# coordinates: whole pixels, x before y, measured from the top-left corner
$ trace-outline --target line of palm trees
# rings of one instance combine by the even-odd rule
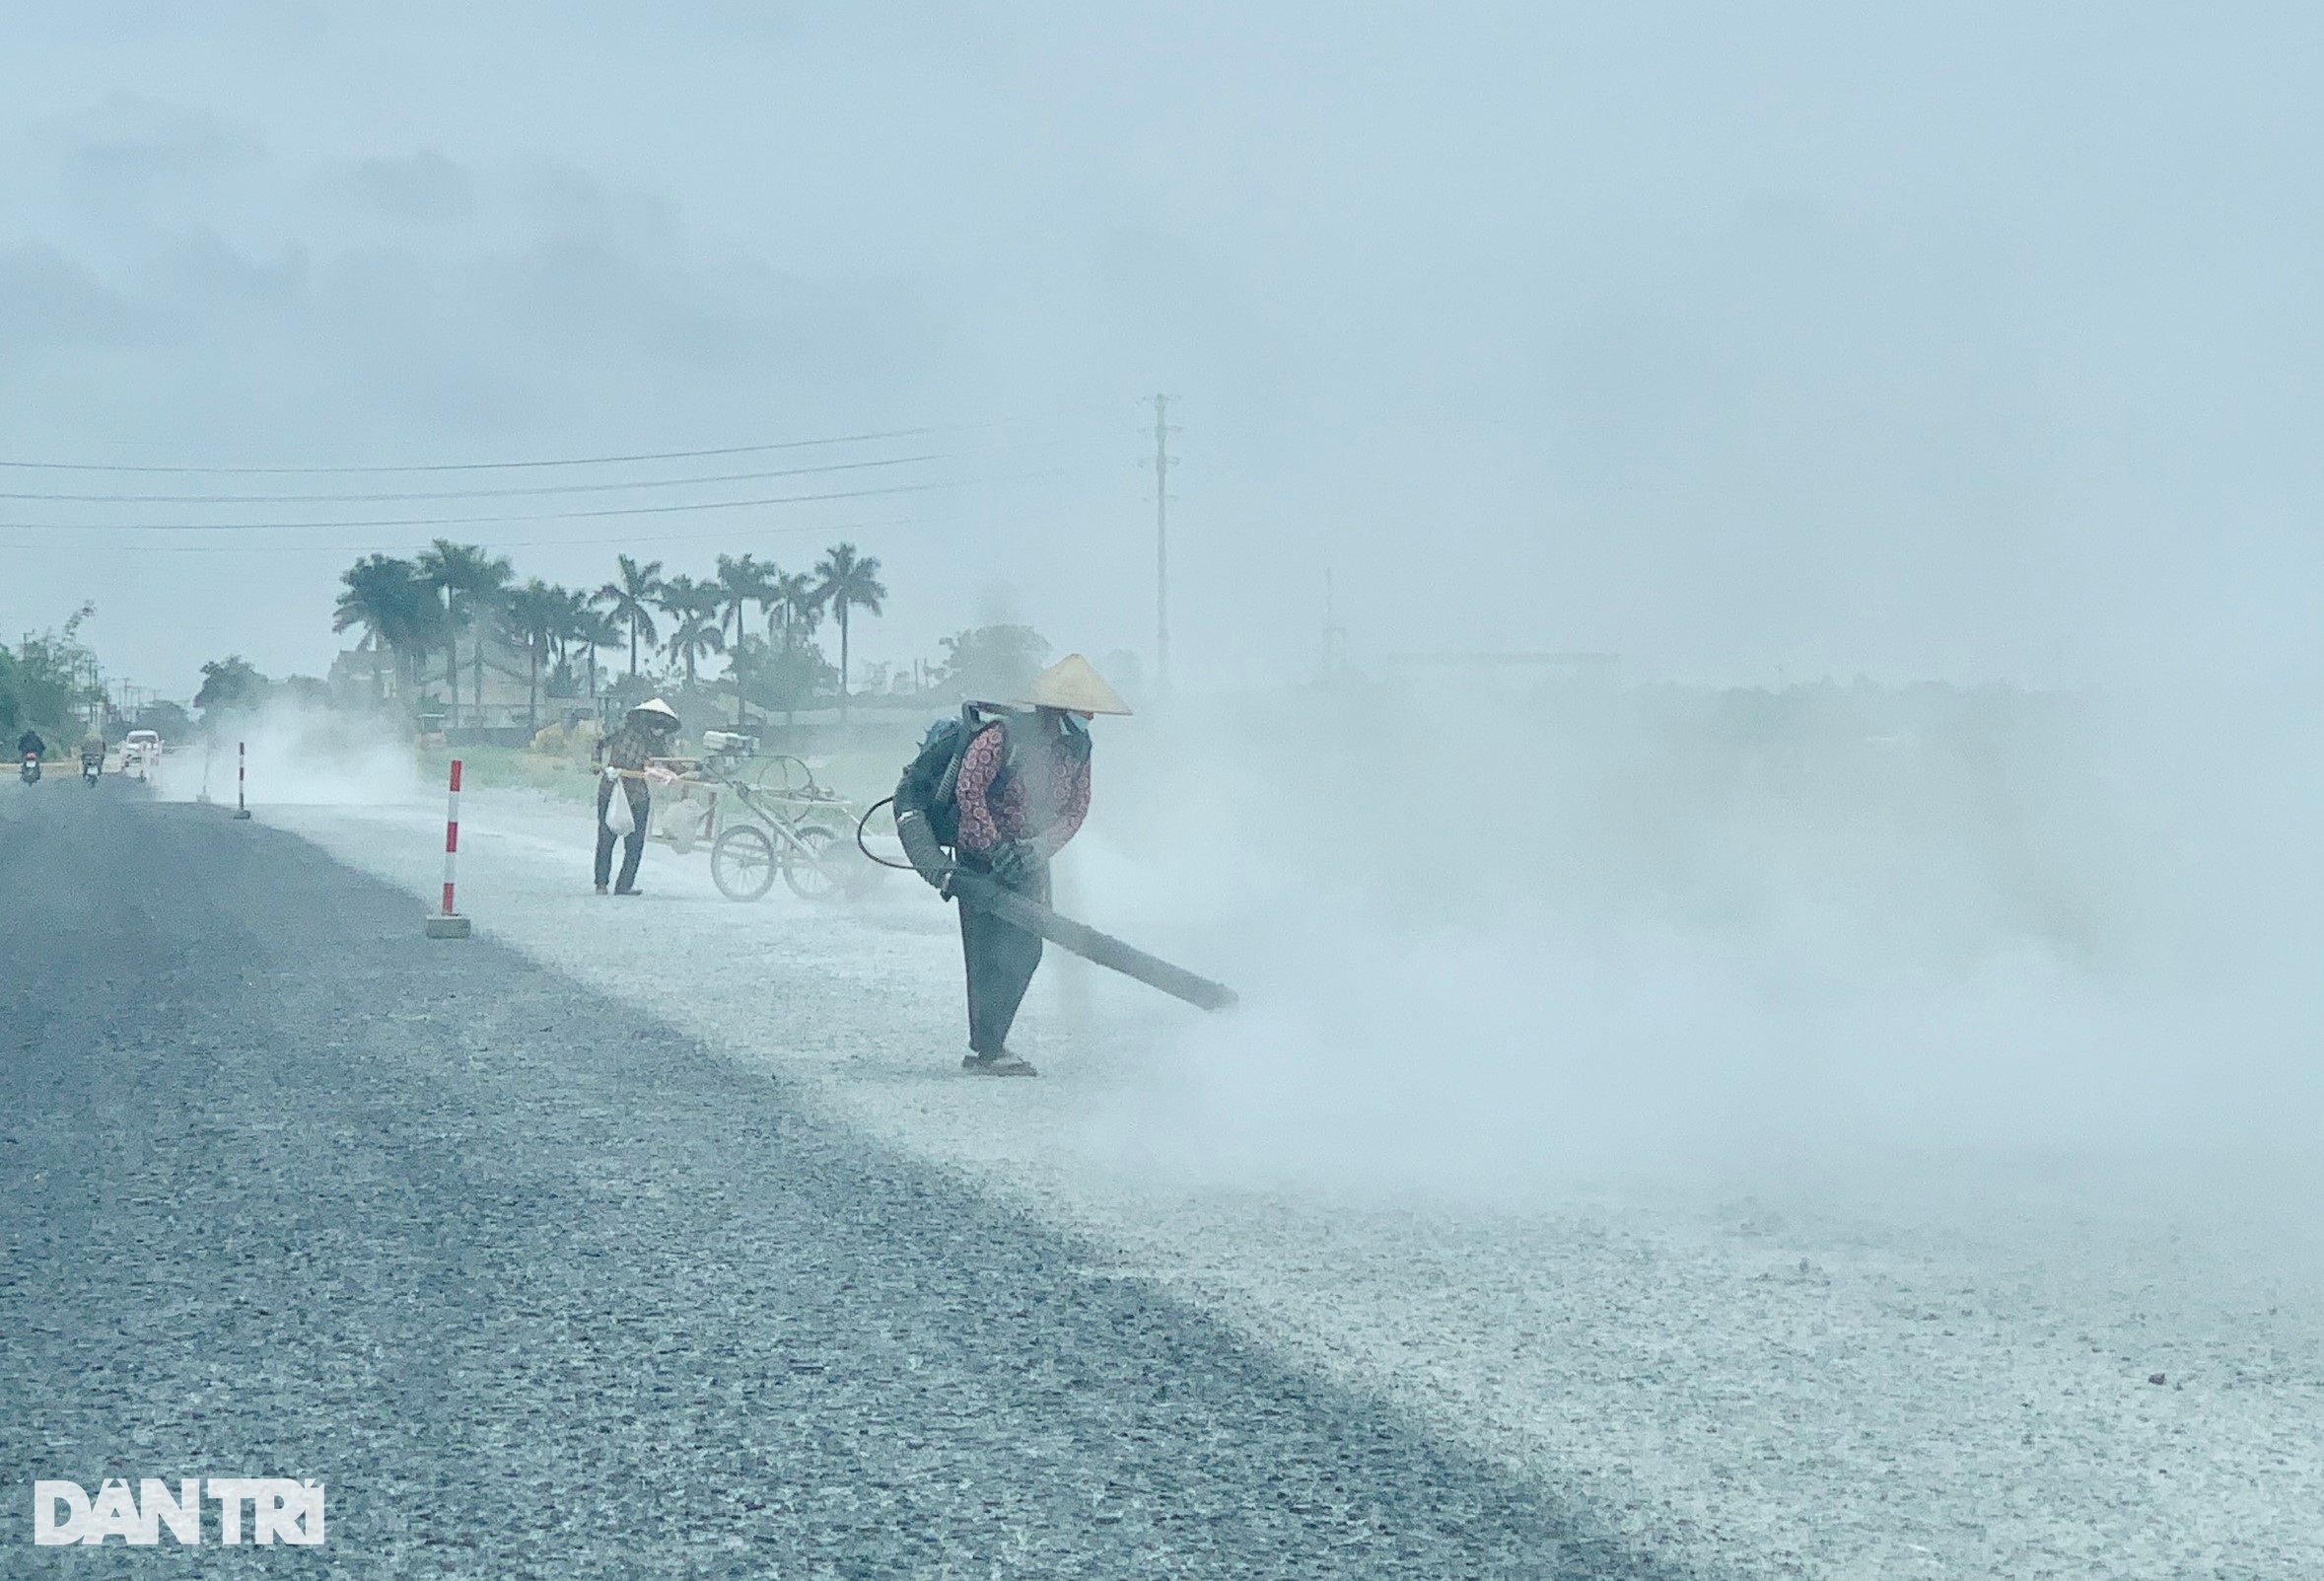
[[[639,676],[641,655],[662,654],[695,686],[700,665],[714,654],[729,654],[736,674],[738,723],[741,722],[745,678],[811,655],[815,632],[827,614],[836,622],[841,642],[837,691],[845,713],[852,614],[880,615],[887,591],[879,579],[880,562],[845,541],[830,547],[810,572],[789,573],[750,554],[718,556],[714,576],[700,580],[682,573],[664,576],[662,562],[617,555],[617,577],[591,593],[530,579],[519,584],[510,561],[475,545],[440,539],[411,559],[373,553],[346,569],[334,612],[333,631],[361,628],[372,652],[375,693],[384,696],[387,668],[392,662],[401,691],[423,686],[430,658],[442,655],[448,704],[458,716],[462,639],[468,643],[471,704],[481,718],[485,642],[496,637],[524,651],[528,661],[528,716],[536,726],[544,663],[570,677],[575,654],[583,655],[589,695],[596,696],[599,650],[628,646],[628,676]],[[754,604],[767,631],[763,640],[748,633],[748,616]]]

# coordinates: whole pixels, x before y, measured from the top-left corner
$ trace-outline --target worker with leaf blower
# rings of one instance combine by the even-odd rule
[[[974,875],[1046,907],[1049,899],[1049,861],[1077,832],[1090,807],[1092,776],[1091,721],[1097,714],[1128,715],[1131,708],[1081,655],[1074,653],[1039,674],[1014,708],[970,702],[957,718],[934,725],[898,784],[894,804],[898,837],[917,872],[950,899],[956,872]],[[1042,936],[993,911],[963,902],[958,908],[965,969],[969,1044],[962,1070],[996,1076],[1034,1076],[1035,1067],[1008,1047],[1009,1033],[1043,953]]]

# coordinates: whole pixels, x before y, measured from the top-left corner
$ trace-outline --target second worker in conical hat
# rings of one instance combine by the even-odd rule
[[[612,894],[626,898],[640,895],[636,882],[651,814],[651,798],[644,772],[652,758],[669,755],[681,726],[678,714],[659,696],[629,709],[621,725],[596,745],[596,759],[601,778],[597,797],[598,824],[594,873],[596,895],[607,895],[616,840],[623,844],[623,858]],[[618,787],[624,807],[617,813],[612,800]]]
[[[1090,807],[1092,754],[1089,723],[1097,714],[1128,715],[1128,705],[1080,654],[1071,654],[1037,676],[1017,705],[1028,711],[988,718],[973,706],[934,729],[899,784],[895,804],[899,832],[924,877],[941,886],[948,871],[932,847],[951,846],[951,861],[1045,905],[1049,899],[1049,862],[1080,828]],[[965,967],[969,1051],[961,1068],[981,1074],[1032,1076],[1035,1068],[1007,1044],[1015,1018],[1043,953],[1041,937],[964,903],[958,911]]]

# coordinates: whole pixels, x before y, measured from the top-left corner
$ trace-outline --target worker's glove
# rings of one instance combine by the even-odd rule
[[[1011,889],[1022,888],[1038,873],[1043,859],[1037,847],[1028,841],[1006,841],[993,848],[988,858],[994,876]]]

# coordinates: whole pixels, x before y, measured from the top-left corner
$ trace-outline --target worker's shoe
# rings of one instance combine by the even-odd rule
[[[643,894],[642,890],[634,888],[616,889],[611,893],[617,898],[635,898]]]
[[[966,1072],[995,1076],[1035,1077],[1039,1073],[1030,1063],[1012,1052],[1005,1049],[997,1053],[988,1055],[973,1053],[964,1056],[961,1069]]]
[[[595,887],[595,895],[600,897],[604,897],[609,895],[609,890],[607,885],[599,884]]]

